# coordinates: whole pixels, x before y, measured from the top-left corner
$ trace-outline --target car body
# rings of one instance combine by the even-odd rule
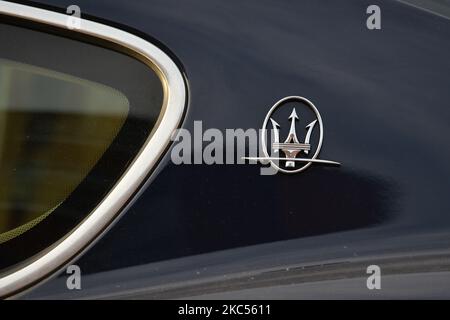
[[[340,166],[313,164],[301,173],[260,175],[260,163],[174,164],[171,153],[176,143],[171,143],[126,207],[101,236],[91,240],[82,254],[75,255],[46,277],[54,276],[38,287],[17,294],[27,299],[124,299],[200,298],[205,299],[414,298],[450,298],[450,197],[449,141],[450,133],[450,25],[448,4],[378,0],[382,16],[381,29],[371,30],[366,26],[368,1],[223,1],[215,0],[89,1],[77,0],[83,18],[120,29],[145,39],[162,49],[178,66],[186,84],[186,105],[178,127],[190,131],[194,142],[195,121],[202,121],[202,131],[212,128],[224,133],[227,129],[261,129],[271,107],[283,97],[304,96],[319,110],[323,123],[323,142],[319,157],[339,162]],[[25,4],[64,14],[73,1],[43,0]],[[66,285],[68,264],[78,265],[82,273],[82,290],[69,290]],[[381,269],[381,290],[369,290],[370,265]],[[192,155],[199,152],[192,142]]]

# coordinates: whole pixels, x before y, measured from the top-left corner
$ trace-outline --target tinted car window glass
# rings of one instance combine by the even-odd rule
[[[163,109],[165,88],[158,71],[123,49],[119,49],[100,40],[66,30],[58,30],[0,15],[0,114],[0,272],[8,272],[43,252],[60,241],[83,221],[111,190],[137,155],[151,134]]]

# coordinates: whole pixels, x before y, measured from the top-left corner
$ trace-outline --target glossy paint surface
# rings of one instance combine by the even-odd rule
[[[247,271],[328,260],[348,261],[365,256],[384,256],[389,254],[446,251],[450,242],[450,149],[449,145],[450,129],[450,20],[395,1],[379,1],[382,12],[382,30],[370,31],[366,27],[368,1],[176,1],[172,0],[144,1],[76,1],[84,13],[126,25],[158,39],[178,57],[186,72],[189,88],[189,105],[183,127],[193,131],[193,121],[202,120],[204,129],[249,128],[259,129],[268,110],[278,99],[291,95],[300,95],[312,100],[321,113],[324,124],[324,140],[320,157],[341,162],[341,167],[314,165],[304,172],[294,175],[260,176],[260,165],[173,165],[169,154],[162,160],[152,181],[129,210],[100,241],[76,262],[87,276],[87,290],[70,296],[84,295],[120,292],[126,287],[152,286]],[[33,298],[66,293],[62,279],[56,279],[36,290]],[[75,1],[40,1],[64,8]]]

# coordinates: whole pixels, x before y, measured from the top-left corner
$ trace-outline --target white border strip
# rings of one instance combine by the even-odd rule
[[[184,111],[186,95],[186,89],[183,77],[177,66],[164,52],[154,45],[134,35],[116,28],[83,19],[80,28],[74,31],[110,41],[134,51],[147,60],[157,68],[165,86],[165,99],[162,114],[156,127],[136,158],[115,186],[91,214],[69,235],[59,244],[44,255],[22,268],[0,279],[0,298],[16,293],[27,286],[33,285],[38,281],[47,277],[53,272],[69,261],[79,252],[83,250],[115,217],[133,195],[155,165],[169,143],[172,132],[178,127]],[[66,29],[67,15],[14,3],[0,1],[0,13]]]

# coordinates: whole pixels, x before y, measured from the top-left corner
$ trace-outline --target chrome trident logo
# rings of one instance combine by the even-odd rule
[[[290,130],[287,138],[284,143],[279,143],[279,129],[280,125],[274,120],[270,118],[273,127],[274,137],[274,141],[272,144],[272,146],[274,153],[278,153],[281,148],[287,159],[295,159],[298,153],[304,152],[305,154],[309,153],[311,147],[310,142],[311,134],[314,127],[317,122],[317,120],[312,121],[309,125],[306,126],[307,132],[304,143],[300,143],[297,137],[295,121],[299,119],[297,115],[295,107],[294,107],[291,114],[289,118],[291,122]],[[295,161],[286,161],[285,166],[288,167],[295,167]]]
[[[328,160],[318,159],[323,140],[323,126],[322,119],[318,110],[309,99],[298,96],[291,96],[283,98],[279,101],[271,108],[266,116],[263,124],[260,138],[264,157],[249,157],[246,159],[255,160],[259,160],[263,162],[268,162],[277,170],[286,173],[295,173],[303,171],[313,163],[327,164],[332,165],[341,165],[337,162]],[[290,129],[284,142],[280,142],[280,129],[282,126],[274,118],[275,112],[287,107],[291,110],[288,118],[290,125]],[[304,109],[305,117],[308,114],[310,121],[305,127],[305,138],[303,143],[299,141],[296,130],[297,123],[303,114],[297,112],[300,108]],[[271,141],[269,151],[267,147],[268,126],[269,120],[272,127],[271,132]],[[289,113],[285,113],[286,118]],[[311,117],[316,118],[311,121]]]

